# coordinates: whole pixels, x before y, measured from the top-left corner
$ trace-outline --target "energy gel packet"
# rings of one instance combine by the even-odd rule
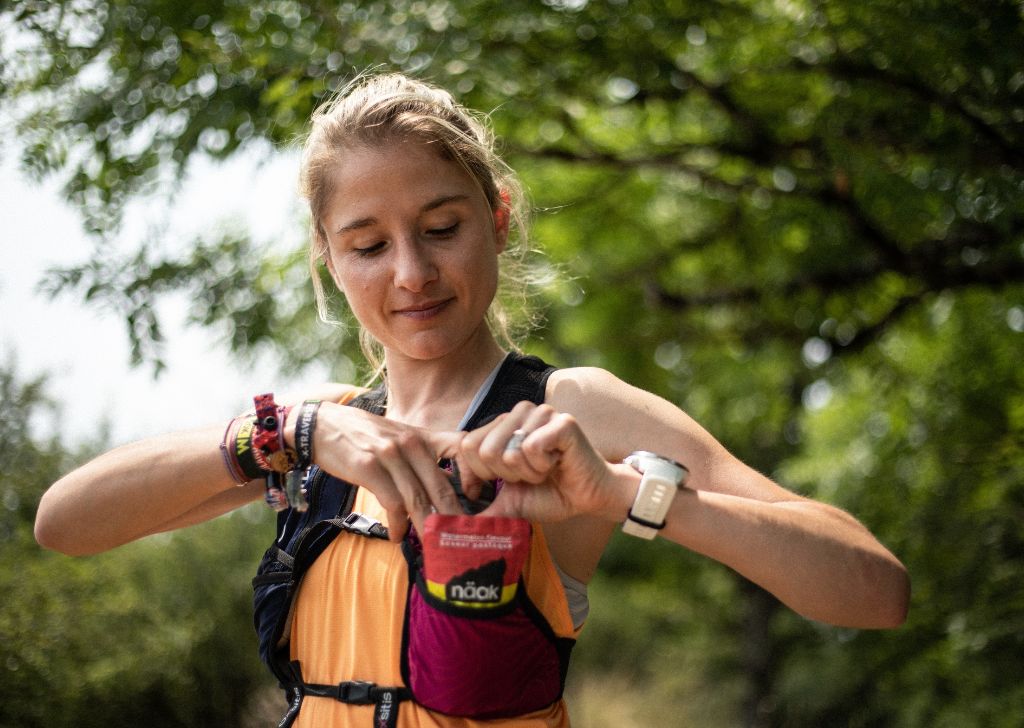
[[[485,609],[506,606],[515,599],[519,578],[529,551],[531,526],[527,520],[518,518],[432,514],[426,519],[422,536],[424,578],[428,592],[434,597],[455,607]]]

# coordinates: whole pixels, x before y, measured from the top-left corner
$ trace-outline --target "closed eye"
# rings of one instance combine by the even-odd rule
[[[382,250],[385,245],[385,241],[381,241],[365,247],[354,248],[355,253],[361,256],[369,256]]]
[[[427,234],[433,237],[441,237],[443,238],[455,235],[460,225],[457,222],[449,226],[442,228],[435,228],[427,230]]]

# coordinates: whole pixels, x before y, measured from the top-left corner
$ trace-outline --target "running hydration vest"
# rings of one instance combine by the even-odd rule
[[[357,487],[330,475],[313,465],[306,476],[307,511],[289,509],[278,514],[276,539],[264,554],[254,579],[254,619],[261,657],[285,691],[291,704],[279,727],[285,728],[293,723],[306,695],[329,697],[342,702],[375,706],[373,728],[394,728],[401,701],[412,700],[429,709],[449,715],[480,719],[515,717],[542,709],[561,699],[574,639],[557,636],[539,609],[530,600],[520,576],[517,584],[504,586],[515,596],[494,608],[482,609],[476,604],[446,599],[424,572],[424,544],[412,528],[401,546],[410,570],[402,637],[401,672],[404,685],[382,686],[356,679],[332,685],[305,683],[299,662],[290,660],[289,641],[294,600],[305,572],[343,530],[370,538],[388,538],[385,526],[352,510]],[[539,404],[544,401],[546,381],[553,368],[535,357],[511,353],[502,364],[492,386],[464,428],[471,431],[524,400]],[[386,395],[383,386],[355,398],[350,404],[375,414],[383,415]],[[474,588],[473,596],[487,595],[475,581],[465,582]]]

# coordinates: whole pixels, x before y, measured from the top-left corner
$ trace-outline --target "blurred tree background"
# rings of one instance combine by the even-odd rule
[[[0,101],[17,120],[17,138],[5,144],[33,174],[58,177],[98,243],[90,260],[53,273],[45,285],[122,311],[137,361],[160,367],[160,326],[153,303],[170,291],[189,291],[192,321],[216,330],[240,357],[271,348],[286,368],[317,360],[348,376],[359,356],[350,336],[317,324],[303,267],[301,220],[293,241],[270,248],[238,235],[213,235],[173,249],[148,244],[122,258],[109,253],[127,203],[165,198],[198,157],[225,159],[253,148],[288,154],[315,105],[360,70],[378,66],[410,72],[450,88],[468,105],[492,113],[508,159],[522,173],[536,208],[535,238],[565,275],[545,293],[546,324],[525,347],[563,365],[597,365],[667,397],[691,413],[741,458],[798,491],[850,509],[908,564],[915,586],[908,624],[893,633],[841,630],[802,620],[732,572],[668,546],[615,539],[592,589],[593,609],[569,686],[573,718],[580,726],[1021,726],[1024,712],[1024,142],[1024,11],[1017,1],[868,0],[620,0],[323,2],[315,0],[15,0],[0,6]],[[241,725],[256,724],[269,685],[256,664],[246,607],[248,574],[269,531],[265,516],[250,511],[83,561],[39,552],[30,535],[40,491],[86,453],[58,441],[39,441],[18,424],[45,411],[45,385],[5,369],[1,480],[4,607],[0,613],[0,724],[126,725]]]

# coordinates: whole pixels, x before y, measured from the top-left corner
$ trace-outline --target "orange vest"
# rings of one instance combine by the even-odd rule
[[[296,599],[291,631],[290,658],[301,662],[304,681],[329,685],[350,680],[368,681],[385,686],[402,686],[400,664],[403,624],[408,588],[408,565],[399,545],[391,542],[342,532],[306,572]],[[522,574],[528,595],[559,637],[576,637],[562,583],[549,554],[541,527],[534,527],[530,553]],[[512,719],[480,721],[437,714],[411,701],[401,702],[398,715],[398,728],[490,728],[496,726],[515,728],[566,728],[569,724],[568,711],[561,700],[543,710]],[[332,728],[373,726],[374,705],[349,705],[333,699],[307,695],[296,719],[295,728]],[[354,511],[386,523],[386,513],[372,494],[362,488],[357,491]]]

